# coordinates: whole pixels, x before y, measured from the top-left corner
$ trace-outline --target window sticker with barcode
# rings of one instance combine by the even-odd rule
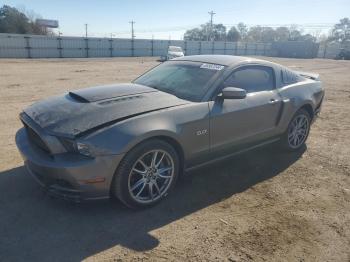
[[[203,63],[200,67],[200,68],[214,70],[220,71],[220,70],[224,69],[224,66],[215,64],[211,64]]]

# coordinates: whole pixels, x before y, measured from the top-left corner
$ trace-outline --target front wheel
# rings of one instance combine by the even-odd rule
[[[289,151],[296,151],[303,147],[309,135],[311,119],[309,114],[306,110],[302,109],[301,109],[297,111],[297,112],[293,117],[288,126],[288,128],[284,134],[281,138],[281,143],[282,147]]]
[[[162,140],[154,139],[140,144],[127,153],[127,154],[121,162],[116,172],[112,185],[112,194],[122,201],[126,205],[131,208],[142,208],[151,206],[157,203],[168,194],[175,184],[178,176],[179,168],[179,159],[177,153],[171,145]]]

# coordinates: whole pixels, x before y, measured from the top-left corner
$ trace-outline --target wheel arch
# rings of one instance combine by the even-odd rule
[[[172,146],[178,155],[180,163],[180,176],[182,175],[185,168],[185,152],[183,147],[179,141],[171,135],[167,133],[165,134],[161,134],[155,133],[157,134],[149,134],[141,140],[135,141],[133,142],[131,147],[129,147],[126,153],[126,154],[141,144],[151,140],[160,140],[165,142]]]
[[[308,104],[305,104],[299,108],[300,109],[298,110],[303,109],[308,112],[309,116],[310,116],[311,120],[312,121],[314,117],[314,112],[313,108],[311,104],[307,103]]]
[[[145,139],[135,145],[136,146],[144,142],[151,140],[158,139],[156,140],[161,140],[167,143],[172,146],[177,153],[179,158],[180,164],[180,176],[183,173],[185,165],[185,156],[183,148],[179,141],[170,136],[164,135],[154,135],[156,136],[152,136]]]
[[[179,177],[183,176],[185,168],[185,156],[183,148],[179,141],[178,141],[174,138],[168,135],[160,134],[162,135],[155,135],[146,137],[142,140],[138,141],[132,145],[120,161],[119,163],[126,157],[126,154],[141,144],[152,140],[160,140],[165,142],[172,146],[178,155],[180,164],[179,169]],[[109,186],[109,193],[111,197],[113,195],[112,192],[114,190],[112,187],[116,178],[117,171],[119,167],[119,164],[118,164],[113,175],[113,177]]]

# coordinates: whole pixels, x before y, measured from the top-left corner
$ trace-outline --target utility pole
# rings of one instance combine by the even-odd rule
[[[213,17],[216,13],[212,11],[208,12],[208,15],[209,13],[211,17],[210,22],[210,29],[209,34],[207,38],[208,38],[208,42],[210,38],[210,40],[212,40],[212,36],[213,22]]]
[[[128,22],[131,24],[131,39],[133,40],[135,37],[134,31],[134,27],[135,21],[131,20],[133,21]]]
[[[134,40],[135,36],[134,31],[134,27],[135,21],[131,20],[133,21],[128,22],[131,24],[131,55],[133,58],[134,54],[134,48],[135,50],[134,45]]]
[[[85,24],[85,36],[87,39],[88,35],[88,24]]]

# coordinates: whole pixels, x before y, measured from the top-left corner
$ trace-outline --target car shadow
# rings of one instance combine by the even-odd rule
[[[23,166],[14,168],[0,173],[0,261],[15,261],[24,259],[28,261],[74,261],[83,259],[118,245],[137,251],[144,251],[153,249],[158,245],[160,240],[152,236],[150,231],[157,229],[197,211],[224,200],[280,173],[299,159],[307,148],[295,153],[281,153],[276,151],[271,146],[257,150],[193,171],[180,180],[175,190],[163,201],[158,205],[149,209],[138,211],[129,210],[119,203],[111,201],[101,201],[77,204],[51,199],[43,193],[28,174]]]

